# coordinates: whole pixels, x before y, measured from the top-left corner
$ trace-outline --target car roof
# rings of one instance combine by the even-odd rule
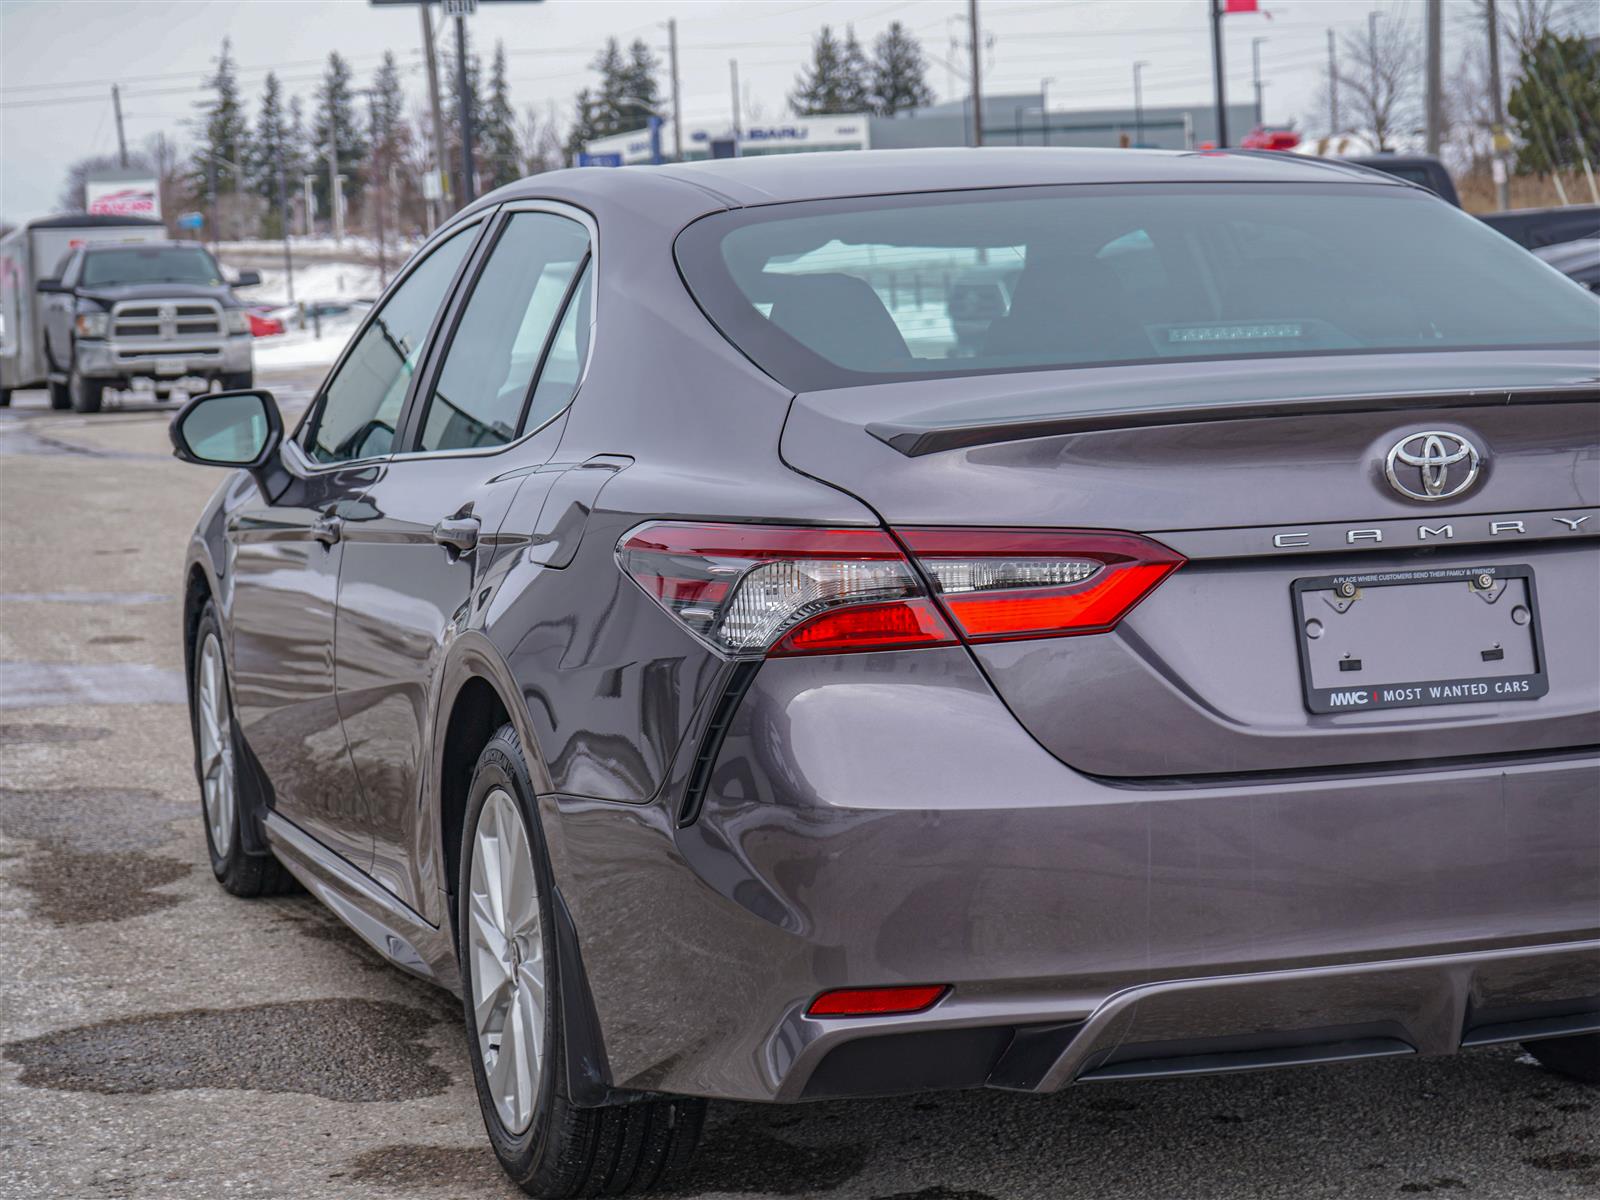
[[[827,152],[760,156],[621,168],[574,168],[522,180],[494,194],[501,200],[558,192],[574,198],[663,191],[663,183],[691,189],[728,207],[868,195],[1064,184],[1170,183],[1277,183],[1346,181],[1354,184],[1411,185],[1336,161],[1253,151],[1162,151],[1084,148],[997,147]]]

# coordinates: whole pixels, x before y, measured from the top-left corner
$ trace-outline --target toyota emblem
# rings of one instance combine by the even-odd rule
[[[1479,473],[1481,460],[1477,449],[1470,441],[1456,434],[1434,430],[1411,434],[1400,440],[1389,450],[1385,463],[1385,475],[1392,487],[1406,498],[1422,501],[1439,501],[1457,497],[1473,485]]]

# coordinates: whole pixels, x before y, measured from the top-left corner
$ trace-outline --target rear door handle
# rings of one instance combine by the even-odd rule
[[[433,526],[432,535],[434,542],[452,549],[458,554],[464,555],[472,551],[477,543],[480,530],[480,522],[475,516],[446,518]]]
[[[312,535],[314,539],[330,547],[341,540],[343,523],[343,519],[333,516],[320,516],[313,521],[311,528]]]

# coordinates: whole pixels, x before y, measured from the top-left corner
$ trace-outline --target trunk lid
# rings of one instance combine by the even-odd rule
[[[785,462],[860,497],[890,524],[1123,530],[1151,536],[1189,558],[1109,634],[990,643],[972,649],[999,694],[1040,743],[1078,770],[1120,778],[1324,769],[1567,748],[1600,743],[1600,624],[1595,618],[1600,557],[1600,365],[1582,351],[1515,351],[1170,363],[957,378],[799,394],[782,435]],[[1414,500],[1395,484],[1427,496],[1423,467],[1389,459],[1396,445],[1426,433],[1442,433],[1441,450],[1407,442],[1412,458],[1474,447],[1479,472],[1458,494]],[[1395,697],[1394,687],[1466,679],[1468,667],[1486,690]],[[1468,461],[1443,468],[1443,491],[1454,490]],[[1348,577],[1359,594],[1346,599],[1335,592]]]

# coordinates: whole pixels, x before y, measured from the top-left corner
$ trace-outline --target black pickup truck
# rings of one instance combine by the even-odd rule
[[[1514,210],[1478,215],[1481,220],[1529,250],[1600,236],[1600,205],[1591,204]],[[1426,155],[1382,154],[1347,158],[1343,161],[1389,174],[1427,188],[1459,207],[1459,196],[1448,170],[1439,159]]]
[[[214,385],[229,390],[249,388],[253,381],[252,341],[248,318],[231,288],[260,282],[255,272],[243,273],[233,286],[224,281],[220,267],[204,247],[185,242],[148,242],[137,244],[88,244],[74,249],[64,258],[55,277],[39,280],[43,355],[53,407],[98,412],[106,388],[128,388],[143,380],[159,394],[179,389],[191,394]]]

